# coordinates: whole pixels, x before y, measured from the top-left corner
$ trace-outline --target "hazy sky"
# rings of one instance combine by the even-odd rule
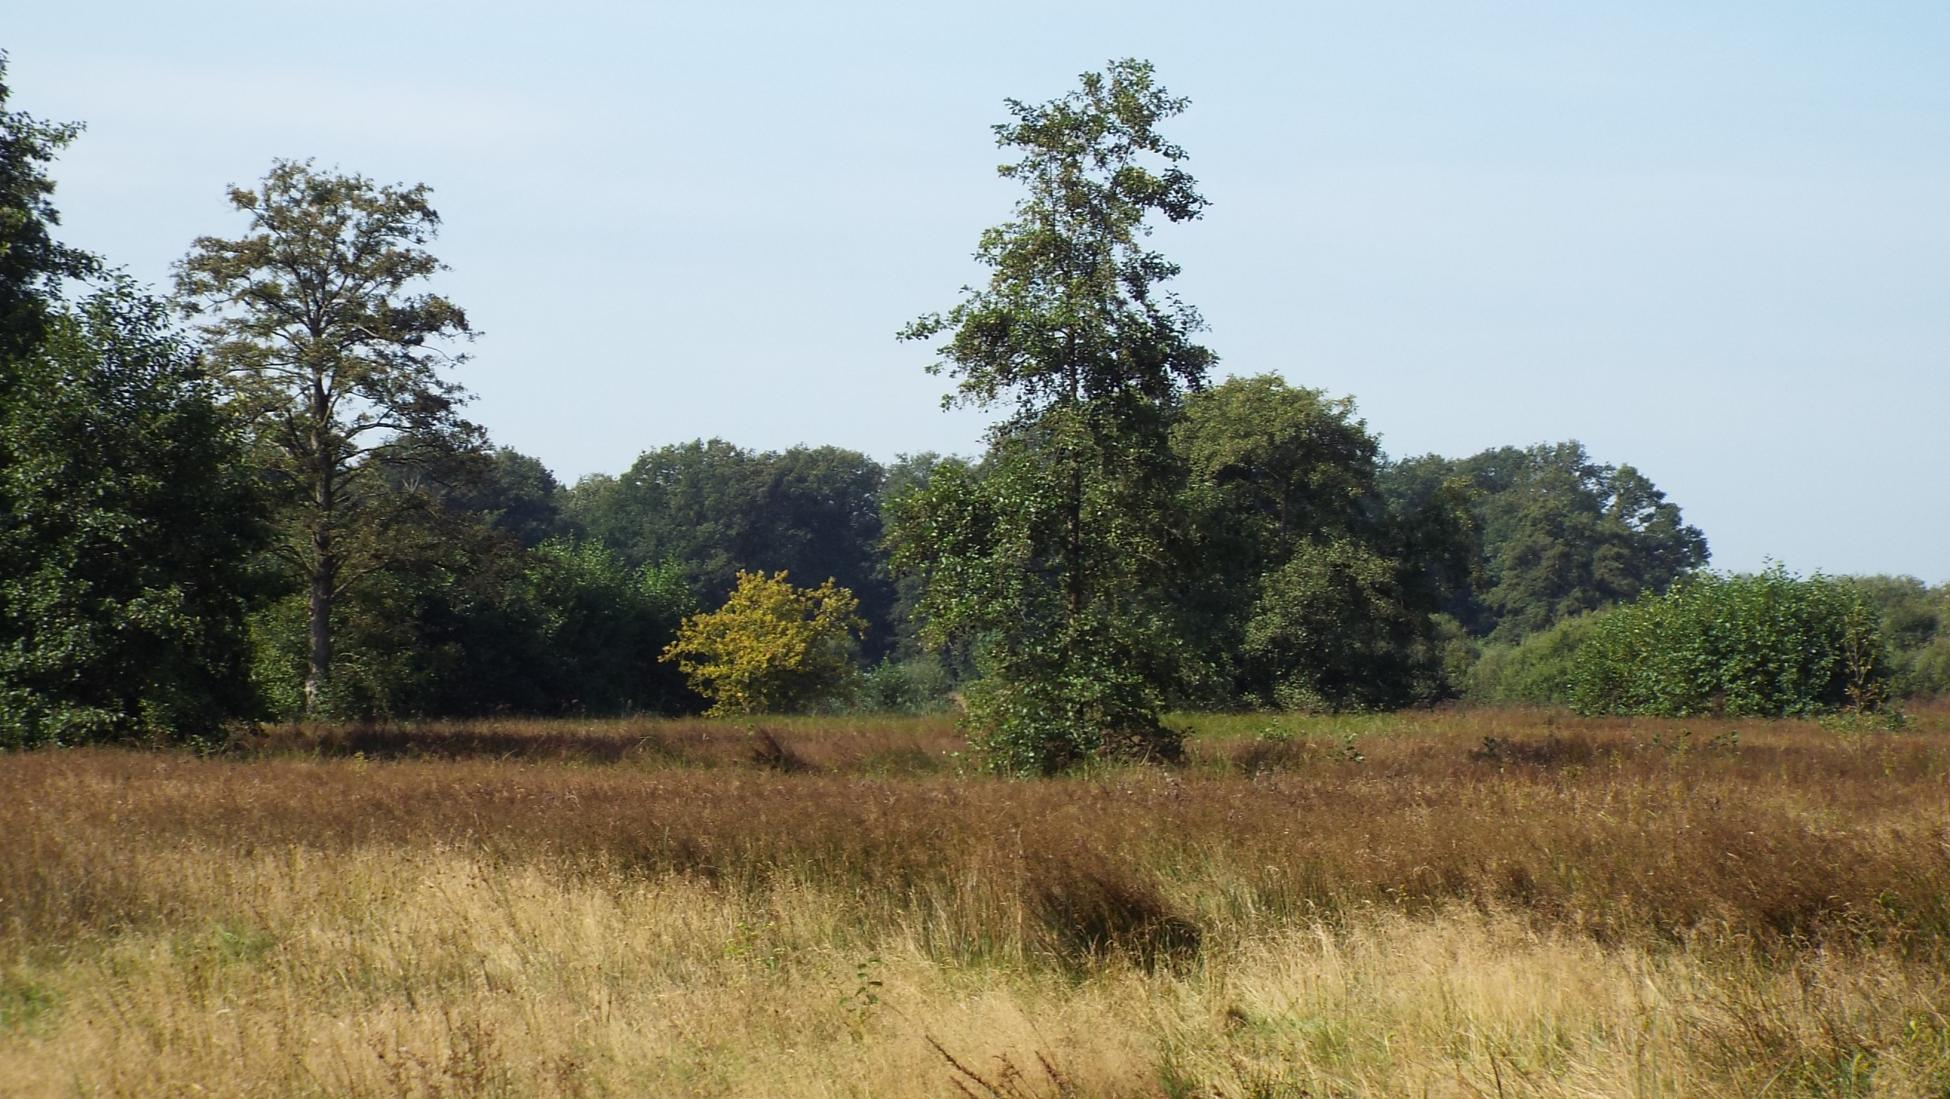
[[[1203,221],[1157,234],[1228,373],[1279,372],[1292,382],[1353,396],[1391,454],[1467,454],[1490,446],[1578,438],[1601,460],[1638,465],[1707,533],[1719,568],[1901,572],[1950,579],[1950,3],[1843,3],[1024,4],[221,3],[76,3],[9,10],[0,29],[16,109],[89,127],[55,167],[67,238],[158,284],[195,236],[243,231],[222,195],[287,156],[436,188],[445,289],[485,332],[459,375],[495,440],[541,457],[565,479],[623,469],[645,448],[712,434],[758,448],[829,442],[873,453],[978,450],[981,418],[942,412],[927,350],[892,338],[912,315],[949,306],[982,272],[969,258],[981,229],[1006,217],[1016,191],[993,175],[1003,98],[1051,99],[1112,57],[1143,56],[1193,108],[1169,127],[1213,206]]]

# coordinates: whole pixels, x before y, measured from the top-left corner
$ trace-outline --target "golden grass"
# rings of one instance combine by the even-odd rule
[[[1895,734],[1788,723],[1599,723],[1499,711],[1333,721],[1290,719],[1266,738],[1267,718],[1207,719],[1186,771],[1127,770],[1025,784],[956,774],[954,736],[941,722],[768,723],[773,748],[739,725],[702,723],[507,724],[413,730],[386,752],[355,748],[349,730],[291,732],[234,759],[90,750],[0,757],[0,1095],[295,1095],[1686,1096],[1950,1095],[1950,714],[1937,709]],[[652,752],[564,749],[652,735],[674,748]]]

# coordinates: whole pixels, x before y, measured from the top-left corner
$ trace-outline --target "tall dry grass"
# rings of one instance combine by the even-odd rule
[[[1497,711],[1341,720],[1206,719],[1183,771],[1117,770],[1056,782],[1014,783],[958,773],[958,742],[945,722],[487,724],[410,729],[286,731],[226,759],[95,750],[0,757],[0,1093],[299,1095],[1917,1095],[1950,1095],[1950,713],[1934,710],[1895,733],[1784,723],[1607,722]]]

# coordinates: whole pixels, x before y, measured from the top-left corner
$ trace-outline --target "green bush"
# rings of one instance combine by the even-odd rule
[[[1675,716],[1707,713],[1778,716],[1881,709],[1889,696],[1890,666],[1875,611],[1849,586],[1820,575],[1800,579],[1778,566],[1750,575],[1700,575],[1659,596],[1616,609],[1594,623],[1574,659],[1569,701],[1578,712]]]
[[[922,655],[903,660],[887,657],[865,673],[855,705],[860,711],[876,713],[927,713],[948,709],[956,682],[941,660],[934,656]]]
[[[1877,611],[1891,658],[1893,694],[1903,698],[1926,697],[1950,694],[1950,584],[1931,587],[1911,576],[1872,575],[1851,577],[1843,581]]]
[[[1950,696],[1950,634],[1940,636],[1923,648],[1900,654],[1897,679],[1901,693],[1906,697],[1933,697]]]
[[[1429,697],[1439,689],[1440,668],[1430,616],[1416,610],[1402,588],[1397,564],[1350,538],[1299,545],[1285,564],[1262,578],[1258,600],[1244,630],[1243,659],[1255,681],[1271,684],[1269,701],[1281,709],[1321,712],[1357,711],[1393,708]]]
[[[1577,654],[1605,613],[1601,611],[1568,618],[1543,631],[1530,634],[1515,644],[1488,644],[1461,681],[1464,696],[1472,701],[1506,703],[1569,704]]]

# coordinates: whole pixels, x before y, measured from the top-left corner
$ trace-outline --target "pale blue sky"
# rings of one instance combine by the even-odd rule
[[[1111,57],[1144,56],[1193,108],[1170,127],[1213,206],[1205,220],[1156,238],[1187,269],[1178,289],[1205,312],[1224,373],[1279,372],[1293,382],[1352,394],[1393,455],[1580,438],[1600,460],[1638,464],[1708,533],[1717,567],[1903,572],[1950,581],[1950,3],[1914,3],[924,4],[87,3],[9,11],[0,32],[17,109],[90,127],[56,167],[67,238],[158,284],[195,235],[241,231],[222,199],[226,183],[255,181],[275,157],[310,157],[383,180],[429,182],[447,224],[436,251],[453,266],[442,285],[485,333],[458,378],[478,396],[470,412],[500,441],[541,457],[565,479],[623,469],[643,449],[704,434],[764,448],[831,442],[873,453],[977,450],[981,418],[941,412],[925,349],[893,341],[895,329],[982,275],[969,258],[980,229],[1004,217],[1016,193],[993,175],[1003,98],[1048,99]]]

